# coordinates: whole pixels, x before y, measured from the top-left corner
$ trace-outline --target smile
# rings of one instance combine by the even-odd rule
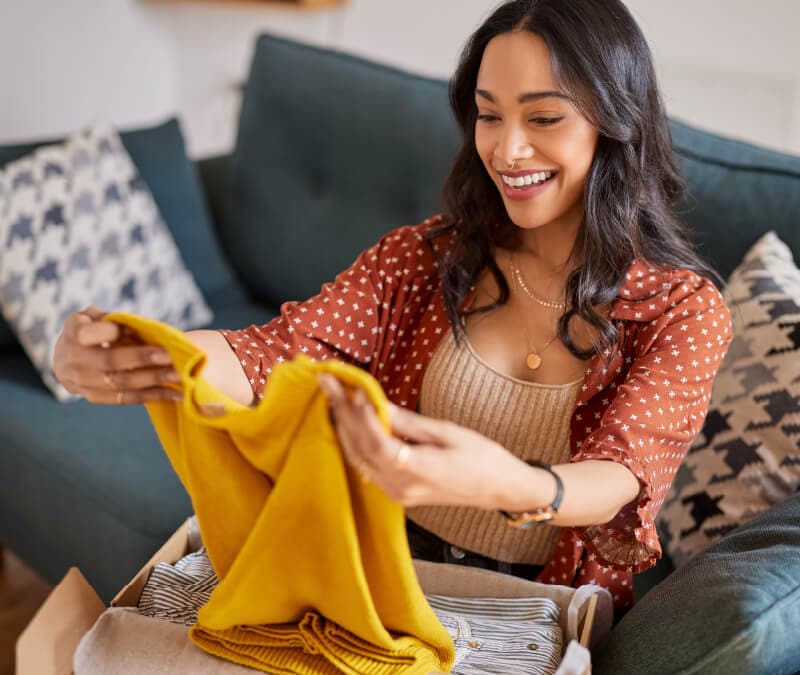
[[[558,171],[541,171],[521,174],[511,175],[504,173],[500,174],[503,185],[503,190],[508,198],[516,200],[530,199],[537,196],[546,189],[552,183],[552,179],[557,175]]]
[[[541,171],[543,172],[531,173],[523,175],[512,176],[505,174],[501,174],[501,178],[506,185],[518,188],[528,186],[532,184],[540,184],[553,177],[556,172],[552,171]]]

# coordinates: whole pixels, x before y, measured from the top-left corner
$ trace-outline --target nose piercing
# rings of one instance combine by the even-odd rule
[[[508,169],[513,170],[515,166],[516,162],[516,160],[512,160],[511,163],[507,163],[508,167]]]

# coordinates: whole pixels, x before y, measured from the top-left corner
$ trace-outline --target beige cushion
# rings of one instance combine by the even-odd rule
[[[800,488],[800,415],[797,410],[800,396],[800,274],[789,248],[772,231],[756,242],[730,277],[722,296],[731,309],[734,338],[714,383],[709,411],[704,426],[679,470],[658,519],[662,541],[674,564],[680,566],[729,532],[792,495]]]

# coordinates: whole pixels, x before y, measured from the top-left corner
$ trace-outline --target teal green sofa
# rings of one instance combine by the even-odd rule
[[[190,268],[216,315],[211,326],[232,328],[269,320],[285,300],[309,297],[383,233],[402,224],[418,222],[440,209],[439,193],[459,139],[448,108],[446,82],[420,77],[347,55],[264,35],[258,40],[244,94],[234,153],[193,163],[187,159],[177,121],[124,133],[123,140],[152,192]],[[0,327],[0,540],[48,580],[56,583],[70,566],[77,565],[106,600],[121,587],[191,511],[190,502],[163,455],[143,407],[97,407],[82,401],[61,405],[47,392],[5,323]],[[691,193],[679,207],[695,232],[701,252],[726,276],[753,242],[771,228],[800,256],[800,159],[712,134],[673,120],[674,147]],[[668,558],[657,569],[636,577],[641,590],[671,571]],[[30,145],[0,147],[0,165],[31,150]]]

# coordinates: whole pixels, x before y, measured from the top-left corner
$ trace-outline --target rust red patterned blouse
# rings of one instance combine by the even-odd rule
[[[606,368],[608,353],[596,355],[588,364],[571,419],[571,461],[597,459],[623,462],[640,479],[641,493],[605,525],[563,528],[551,559],[537,578],[541,582],[574,585],[596,583],[611,590],[617,609],[633,603],[632,575],[653,565],[662,554],[654,522],[680,462],[702,426],[709,405],[712,383],[732,337],[730,314],[713,282],[689,270],[657,270],[638,260],[631,265],[609,315],[619,330],[621,347]],[[401,227],[383,236],[378,243],[359,255],[355,262],[308,300],[284,302],[279,315],[263,326],[221,331],[238,356],[257,397],[261,397],[273,365],[301,353],[317,359],[337,358],[368,370],[379,381],[391,402],[415,411],[426,367],[439,342],[450,329],[440,288],[436,259],[454,241],[452,233],[435,239],[432,250],[424,235],[443,221],[439,215],[419,225]],[[474,286],[460,308],[468,307],[475,291]]]

